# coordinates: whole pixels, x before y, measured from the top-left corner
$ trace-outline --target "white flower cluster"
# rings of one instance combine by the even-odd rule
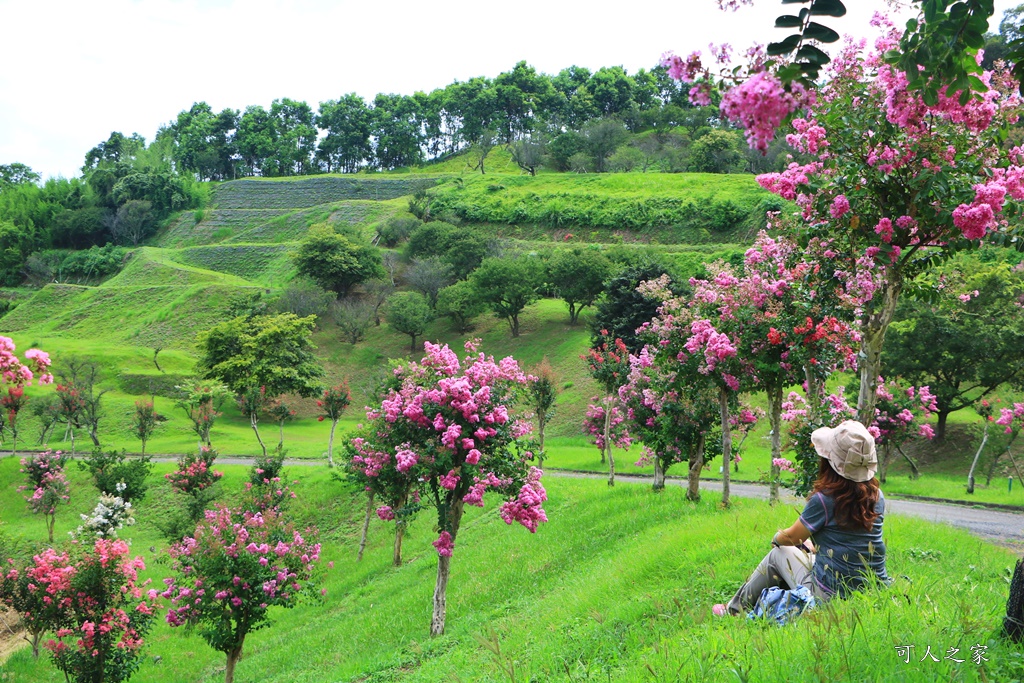
[[[118,495],[103,494],[93,511],[89,514],[80,514],[83,524],[72,534],[79,537],[88,535],[100,539],[117,538],[117,531],[124,527],[133,525],[136,521],[132,515],[131,502],[126,502]],[[124,489],[125,483],[117,483],[117,491],[119,495]]]

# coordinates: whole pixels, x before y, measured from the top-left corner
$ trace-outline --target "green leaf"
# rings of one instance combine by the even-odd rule
[[[814,0],[810,9],[812,15],[819,16],[825,16],[840,17],[845,16],[847,10],[844,4],[839,0]]]
[[[800,41],[801,37],[798,33],[793,35],[789,36],[781,42],[769,43],[766,49],[767,55],[779,55],[791,53],[796,48]]]
[[[923,89],[922,96],[923,100],[927,106],[935,106],[938,102],[938,95],[934,85]]]
[[[776,18],[775,28],[788,28],[801,27],[803,23],[799,17],[794,15],[783,15]]]
[[[830,59],[828,55],[817,47],[810,45],[803,45],[796,54],[796,59],[804,59],[819,66],[829,63]]]
[[[805,39],[811,39],[826,43],[830,43],[838,41],[840,37],[836,31],[826,26],[815,22],[810,22],[804,31],[804,35]]]

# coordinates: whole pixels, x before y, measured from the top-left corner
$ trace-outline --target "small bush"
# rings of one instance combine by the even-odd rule
[[[393,217],[377,229],[383,244],[388,247],[392,247],[409,238],[413,231],[422,225],[422,221],[414,217]]]
[[[142,500],[148,488],[147,479],[153,467],[149,456],[127,460],[125,451],[110,450],[105,453],[99,447],[78,463],[81,469],[89,472],[96,486],[103,495],[118,496],[127,502]],[[118,487],[119,483],[125,484],[123,490]]]

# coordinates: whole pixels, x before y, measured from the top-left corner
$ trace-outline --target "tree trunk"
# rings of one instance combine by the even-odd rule
[[[1016,473],[1018,477],[1018,482],[1024,484],[1024,477],[1018,467],[1016,461],[1015,461],[1009,448],[1007,450],[1007,454]]]
[[[279,438],[278,451],[283,450],[283,431],[284,421],[282,420],[279,424]]]
[[[781,408],[783,389],[781,381],[774,385],[767,387],[768,408],[771,431],[771,453],[772,463],[770,469],[770,491],[769,504],[775,506],[779,501],[779,481],[782,469],[776,463],[777,459],[781,458]]]
[[[918,467],[916,463],[903,451],[901,446],[897,446],[897,450],[900,454],[909,464],[911,468],[911,472],[910,479],[915,480],[920,477],[920,472]]]
[[[603,444],[601,450],[601,464],[606,464],[606,459],[607,447],[610,437],[610,421],[611,415],[607,405],[604,405],[605,413],[603,432]]]
[[[267,458],[267,452],[266,447],[260,435],[258,428],[258,418],[254,412],[250,417],[251,426],[255,434],[261,448],[263,456],[263,458]]]
[[[91,439],[93,443],[95,448],[100,448],[101,445],[97,435],[97,426],[95,423],[90,427],[89,434]]]
[[[42,631],[31,632],[31,637],[29,641],[31,646],[32,655],[35,660],[38,660],[40,651],[39,649],[42,633]]]
[[[972,463],[968,476],[967,494],[973,494],[974,492],[975,482],[974,473],[980,457],[987,442],[989,426],[988,422],[986,421],[983,434],[983,439],[979,448],[977,451]]]
[[[45,515],[46,521],[46,525],[48,533],[48,542],[53,545],[53,535],[55,524],[55,508],[53,513]]]
[[[433,610],[430,631],[431,636],[438,636],[443,635],[445,627],[446,611],[446,594],[450,571],[451,557],[439,556],[438,561],[438,568],[433,601]],[[464,503],[460,500],[453,504],[448,513],[449,527],[448,531],[454,545],[464,508]]]
[[[942,410],[937,413],[936,435],[935,439],[940,442],[945,440],[947,419],[950,412],[949,410]]]
[[[889,463],[891,459],[892,451],[892,445],[888,442],[881,446],[881,461],[879,464],[878,474],[879,482],[883,484],[887,482],[887,471]]]
[[[537,457],[538,457],[538,467],[542,470],[545,457],[544,445],[545,441],[545,432],[546,420],[538,419],[538,429],[539,445]]]
[[[697,443],[694,448],[690,459],[689,466],[688,487],[686,496],[688,500],[695,502],[700,502],[700,476],[703,468],[704,460],[704,452],[705,436],[702,432],[698,437]]]
[[[225,683],[233,683],[236,664],[240,660],[242,653],[242,645],[236,648],[227,652],[227,658],[225,674]]]
[[[333,460],[333,444],[335,431],[338,420],[332,420],[332,421],[329,439],[328,454],[328,466],[332,469],[334,465]]]
[[[363,556],[367,541],[369,527],[373,511],[373,507],[375,492],[371,490],[369,493],[368,498],[362,531],[360,544],[358,550],[357,561],[361,561]]]
[[[988,471],[986,482],[986,486],[990,485],[995,470],[999,460],[1001,459],[1002,451],[996,453]],[[1018,434],[1013,434],[1006,446],[1006,450],[1008,453]]]
[[[875,293],[872,303],[878,302],[877,306],[873,306],[871,312],[865,312],[861,324],[862,343],[858,359],[861,381],[857,407],[859,421],[866,427],[874,422],[877,384],[882,371],[881,356],[885,333],[894,316],[902,286],[901,275],[891,269],[887,274],[887,278]]]
[[[406,523],[403,521],[398,521],[396,524],[396,531],[393,548],[393,566],[398,567],[402,565],[401,551]]]
[[[416,340],[416,335],[410,335],[411,337],[411,353],[415,353],[417,351]]]
[[[723,460],[722,475],[722,484],[723,488],[722,507],[729,507],[730,503],[730,468],[729,464],[731,459],[732,442],[731,431],[729,423],[729,407],[728,403],[729,395],[729,389],[722,385],[719,396],[722,434],[722,456]]]
[[[141,441],[141,456],[145,458],[145,453],[146,441],[147,440],[143,439]]]
[[[661,458],[656,455],[654,459],[654,475],[653,490],[656,492],[660,492],[664,490],[665,486],[665,473],[662,465]]]
[[[519,323],[518,314],[513,314],[510,318],[511,333],[513,338],[518,338],[520,335]]]
[[[615,485],[614,475],[615,477],[614,458],[612,448],[611,437],[610,433],[611,429],[611,419],[613,404],[613,400],[610,396],[606,401],[605,410],[605,439],[604,444],[609,466],[609,475],[608,486],[611,487]]]

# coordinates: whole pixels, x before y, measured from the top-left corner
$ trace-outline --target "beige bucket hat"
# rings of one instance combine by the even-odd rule
[[[857,482],[867,482],[875,476],[878,463],[874,438],[860,422],[848,419],[834,428],[822,427],[811,433],[811,440],[819,456],[826,459],[838,474],[849,480]]]

